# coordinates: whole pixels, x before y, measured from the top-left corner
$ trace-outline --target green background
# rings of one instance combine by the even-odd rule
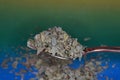
[[[118,0],[0,0],[0,46],[9,46],[26,45],[26,43],[27,39],[33,36],[33,35],[50,27],[59,26],[60,26],[73,37],[78,38],[78,39],[81,43],[82,44],[90,47],[93,46],[100,46],[101,44],[111,46],[120,46],[120,1]],[[86,42],[83,39],[86,37],[91,37],[91,40]]]

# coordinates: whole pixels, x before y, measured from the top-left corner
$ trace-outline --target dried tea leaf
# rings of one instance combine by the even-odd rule
[[[81,59],[83,53],[84,53],[83,49],[84,51],[84,47],[78,42],[76,38],[71,38],[70,34],[69,36],[65,31],[63,31],[61,27],[55,27],[51,28],[47,29],[49,30],[43,31],[40,33],[35,35],[34,40],[29,39],[27,43],[27,46],[32,49],[37,50],[37,54],[39,54],[44,51],[45,52],[50,55],[53,56],[57,57],[63,59],[61,58],[66,58],[70,59],[68,58],[72,59],[79,58]]]

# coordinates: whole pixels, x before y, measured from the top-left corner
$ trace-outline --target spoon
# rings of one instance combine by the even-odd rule
[[[89,54],[89,53],[98,52],[113,52],[120,53],[120,47],[113,47],[105,46],[103,47],[97,47],[89,48],[85,48],[83,55],[83,56]],[[60,59],[69,60],[69,58],[62,57],[56,56],[52,56]]]

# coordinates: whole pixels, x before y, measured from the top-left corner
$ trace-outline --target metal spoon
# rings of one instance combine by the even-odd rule
[[[120,47],[110,47],[106,46],[104,47],[99,47],[89,48],[85,48],[83,55],[83,56],[89,54],[89,53],[98,52],[115,52],[120,53]],[[52,56],[60,59],[69,60],[69,58],[62,57],[58,56]]]

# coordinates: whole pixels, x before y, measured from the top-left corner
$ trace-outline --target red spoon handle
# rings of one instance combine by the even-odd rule
[[[86,54],[94,52],[119,52],[120,54],[120,47],[110,47],[106,46],[104,47],[100,47],[88,48],[85,49],[85,53],[83,54]]]

